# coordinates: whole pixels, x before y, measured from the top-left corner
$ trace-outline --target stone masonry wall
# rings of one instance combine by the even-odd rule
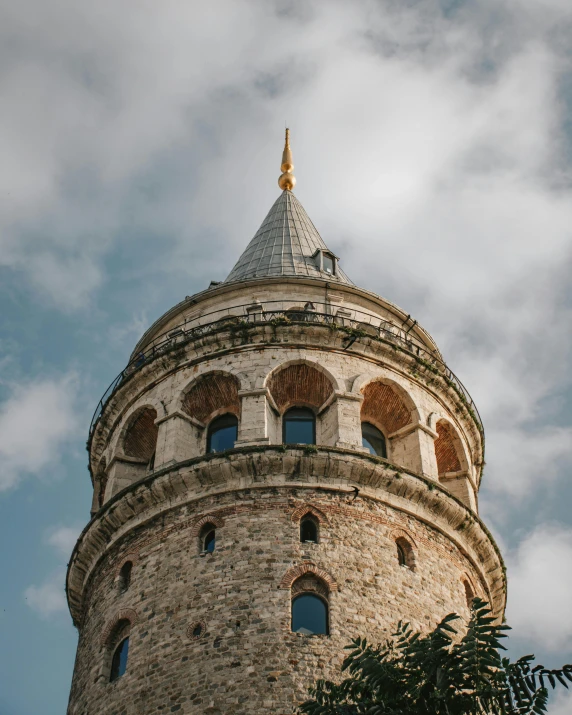
[[[410,620],[416,628],[429,629],[451,610],[467,616],[463,578],[469,574],[473,583],[480,583],[469,562],[447,538],[424,523],[371,500],[306,488],[276,488],[243,490],[205,498],[167,513],[128,534],[103,558],[92,577],[82,629],[68,715],[134,715],[177,712],[187,715],[210,713],[293,713],[296,704],[305,698],[308,685],[319,677],[336,678],[343,655],[343,646],[358,635],[381,640],[400,619]],[[290,632],[290,590],[279,585],[290,569],[308,561],[327,573],[338,590],[329,591],[330,636],[305,636]],[[136,612],[131,631],[127,673],[114,683],[109,683],[109,657],[101,637],[119,614]],[[195,526],[204,515],[215,515],[219,522],[215,553],[200,557]],[[321,516],[319,544],[299,543],[299,515],[310,504]],[[415,549],[416,571],[398,565],[395,540],[404,533]],[[120,595],[116,573],[127,558],[134,562],[130,590]],[[205,634],[195,640],[188,632],[193,623],[204,622]]]

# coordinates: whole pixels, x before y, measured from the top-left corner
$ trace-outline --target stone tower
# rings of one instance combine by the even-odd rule
[[[497,615],[503,615],[506,591],[503,562],[494,541],[477,514],[477,497],[483,462],[483,429],[478,413],[464,386],[446,366],[433,338],[402,309],[351,282],[293,194],[293,163],[287,136],[279,184],[283,191],[226,280],[180,302],[153,324],[135,347],[130,363],[105,393],[93,421],[88,444],[94,491],[91,519],[79,538],[69,564],[66,593],[79,641],[68,712],[72,715],[221,714],[293,713],[316,677],[336,677],[345,646],[357,634],[381,640],[400,618],[427,630],[451,610],[467,616],[467,603],[475,593],[490,601]]]

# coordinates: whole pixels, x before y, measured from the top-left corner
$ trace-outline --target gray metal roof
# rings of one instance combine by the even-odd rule
[[[259,229],[224,282],[231,282],[263,277],[292,276],[320,278],[354,285],[337,265],[335,276],[320,270],[318,261],[313,256],[320,250],[329,250],[297,198],[288,190],[284,190],[275,202]]]

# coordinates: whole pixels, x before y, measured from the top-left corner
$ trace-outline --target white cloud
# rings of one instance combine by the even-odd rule
[[[67,609],[65,594],[65,568],[61,567],[51,573],[45,581],[39,586],[32,585],[27,588],[24,593],[24,598],[28,606],[41,617],[45,619],[50,619],[65,612]]]
[[[78,426],[74,406],[77,386],[74,376],[70,375],[59,379],[47,379],[11,386],[11,394],[0,406],[0,491],[15,487],[25,476],[33,474],[41,476],[42,472],[58,462],[62,451],[68,440],[77,433]]]
[[[570,715],[572,712],[572,692],[561,689],[555,695],[551,695],[551,699],[549,702],[548,711],[548,715]]]
[[[50,529],[49,528],[46,540],[48,544],[54,547],[59,552],[61,556],[69,557],[80,533],[82,528],[81,526],[57,526]]]
[[[572,613],[570,609],[570,594],[572,590],[572,529],[554,525],[542,525],[526,537],[513,552],[506,554],[509,589],[508,593],[507,620],[513,629],[511,638],[528,640],[549,651],[562,651],[572,649]]]

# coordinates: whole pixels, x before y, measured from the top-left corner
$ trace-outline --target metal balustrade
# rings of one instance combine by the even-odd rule
[[[320,325],[345,332],[346,350],[359,338],[375,339],[392,344],[397,348],[414,357],[423,368],[444,378],[456,391],[475,421],[479,430],[483,432],[482,420],[470,395],[462,383],[443,361],[436,350],[430,350],[417,336],[410,334],[417,322],[410,319],[400,327],[371,314],[348,308],[337,309],[336,313],[332,313],[332,305],[314,302],[302,305],[293,301],[268,301],[263,303],[239,305],[188,318],[184,322],[157,336],[139,354],[132,358],[124,370],[112,381],[99,402],[91,420],[88,445],[106,403],[125,381],[145,365],[174,348],[225,329],[244,330],[257,325]],[[316,307],[323,307],[325,312],[319,312]]]

